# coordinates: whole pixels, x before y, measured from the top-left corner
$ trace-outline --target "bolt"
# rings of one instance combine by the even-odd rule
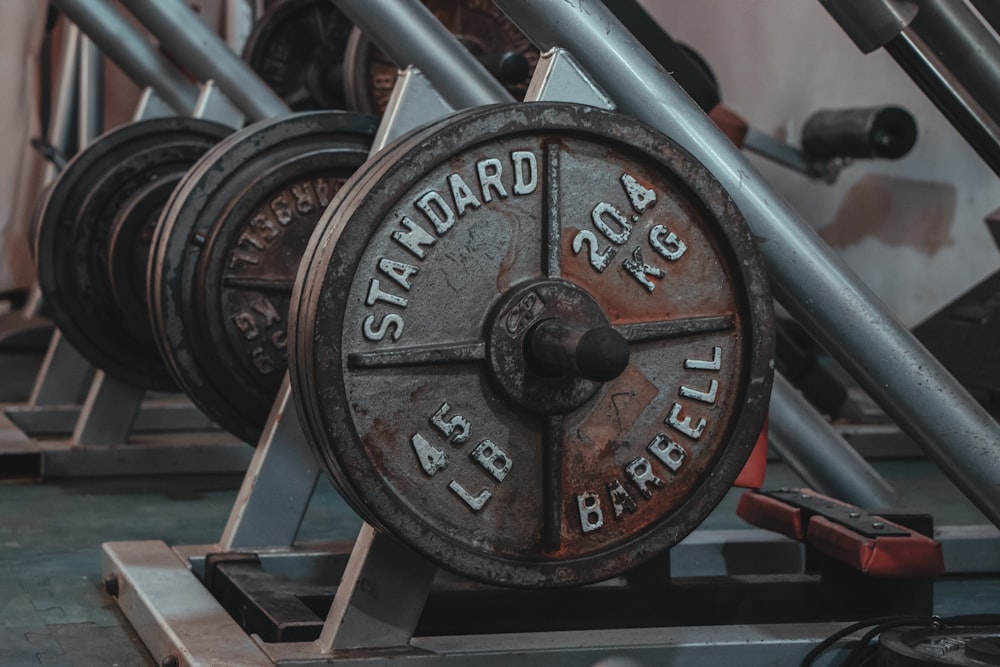
[[[806,494],[804,493],[800,495],[801,499],[809,499],[811,496],[808,494]]]
[[[853,512],[849,512],[848,516],[853,519],[857,519],[861,517],[860,513],[851,511]]]
[[[161,662],[161,667],[179,667],[179,661],[176,655],[168,654]]]
[[[872,528],[878,530],[880,530],[884,528],[884,524],[880,522],[873,522],[872,524]]]
[[[119,593],[119,579],[117,574],[114,573],[107,576],[104,580],[105,591],[112,597],[117,597]]]

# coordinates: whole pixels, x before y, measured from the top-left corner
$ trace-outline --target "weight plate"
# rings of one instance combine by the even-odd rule
[[[953,626],[941,628],[901,628],[883,632],[879,639],[878,665],[889,667],[948,666],[963,667],[979,667],[987,665],[1000,665],[1000,626]]]
[[[271,6],[256,24],[244,47],[243,58],[280,97],[295,111],[302,111],[346,108],[343,77],[343,62],[345,49],[353,24],[330,0],[286,0]]]
[[[177,180],[196,160],[232,131],[227,126],[203,120],[181,117],[156,119],[129,124],[103,135],[78,155],[61,172],[44,200],[36,237],[38,279],[50,316],[70,343],[94,365],[117,378],[142,388],[164,390],[175,387],[153,341],[147,307],[137,296],[144,293],[145,268],[141,266],[148,255],[148,229]]]
[[[695,527],[722,498],[741,469],[762,427],[770,389],[774,334],[767,279],[749,233],[736,207],[709,173],[665,136],[633,120],[595,109],[565,104],[530,104],[472,110],[403,139],[345,188],[350,194],[330,205],[297,276],[290,337],[292,382],[309,438],[331,476],[365,518],[452,570],[490,583],[524,587],[574,585],[611,577],[671,547]]]
[[[523,99],[539,57],[539,51],[490,0],[422,0],[424,4],[459,40],[507,89],[517,99]],[[383,113],[396,80],[398,68],[361,30],[355,29],[351,33],[346,46],[343,66],[345,93],[349,108],[368,113]]]
[[[286,365],[285,324],[295,271],[316,221],[347,178],[366,159],[376,127],[374,118],[343,112],[306,112],[256,124],[231,136],[187,174],[170,199],[156,231],[150,282],[150,302],[156,340],[178,383],[207,415],[239,438],[255,443],[265,422]]]

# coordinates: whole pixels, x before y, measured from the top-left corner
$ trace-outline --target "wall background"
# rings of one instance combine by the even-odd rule
[[[695,48],[713,66],[725,103],[742,114],[755,128],[775,136],[798,138],[799,128],[811,113],[822,108],[895,104],[905,107],[918,119],[919,139],[913,151],[901,160],[858,162],[844,170],[834,186],[817,183],[752,155],[753,160],[767,179],[837,251],[909,327],[915,325],[1000,267],[1000,254],[982,219],[1000,206],[1000,181],[884,51],[863,55],[816,0],[642,0],[642,4],[674,38]]]

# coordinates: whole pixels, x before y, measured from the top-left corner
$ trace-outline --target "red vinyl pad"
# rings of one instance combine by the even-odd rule
[[[919,533],[866,511],[806,489],[790,489],[765,493],[749,491],[742,495],[736,513],[749,523],[803,542],[823,553],[865,574],[882,577],[920,577],[937,576],[944,573],[944,562],[940,543]]]

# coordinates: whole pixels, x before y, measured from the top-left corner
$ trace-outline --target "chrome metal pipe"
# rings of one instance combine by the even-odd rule
[[[249,66],[181,0],[122,0],[122,4],[159,40],[164,50],[202,81],[213,80],[232,102],[252,121],[278,117],[290,113],[289,108],[279,96],[271,90]]]
[[[335,4],[358,26],[401,68],[411,64],[420,69],[445,100],[458,110],[490,103],[514,101],[510,94],[421,3],[413,1],[387,0],[335,0]]]
[[[103,132],[104,116],[104,85],[103,56],[99,48],[93,40],[85,36],[79,42],[79,72],[79,102],[78,133],[80,148],[84,147]]]
[[[775,372],[769,415],[769,443],[785,463],[813,489],[852,504],[875,510],[898,507],[901,503],[895,490],[818,412],[782,374]]]
[[[1000,125],[983,107],[977,99],[948,68],[914,30],[908,28],[886,45],[885,49],[936,106],[962,136],[996,174],[1000,176]]]
[[[142,87],[152,86],[165,101],[179,113],[187,114],[194,108],[199,93],[198,88],[149,43],[145,37],[137,30],[109,3],[99,0],[53,0],[56,6],[91,39],[95,42],[104,54],[111,59],[133,80]]]

